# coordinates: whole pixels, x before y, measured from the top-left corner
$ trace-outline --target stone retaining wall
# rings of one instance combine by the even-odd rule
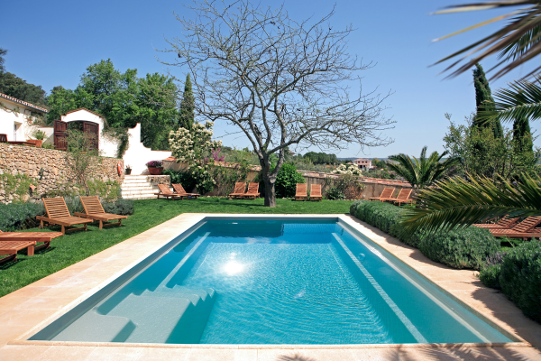
[[[64,189],[70,191],[76,191],[77,187],[73,182],[73,172],[68,163],[66,157],[68,153],[63,151],[0,143],[0,174],[10,174],[12,175],[23,174],[33,178],[33,185],[38,188],[32,191],[29,190],[28,195],[24,195],[21,200],[25,201],[31,198],[37,199],[47,192],[58,191],[60,187],[65,187]],[[117,169],[117,163],[121,161],[122,171],[124,168],[124,162],[120,159],[100,157],[95,157],[96,163],[93,173],[96,179],[103,181],[116,181],[121,184],[123,179],[124,175],[118,176]],[[8,203],[17,199],[17,196],[12,192],[6,192],[3,188],[2,182],[0,182],[0,202]]]

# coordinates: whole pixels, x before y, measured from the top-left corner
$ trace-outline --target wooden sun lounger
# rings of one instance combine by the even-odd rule
[[[46,210],[47,216],[37,216],[36,219],[40,221],[40,229],[42,229],[45,221],[51,225],[60,225],[62,234],[66,232],[81,229],[87,230],[87,223],[92,223],[91,219],[77,217],[70,215],[67,205],[62,197],[58,197],[54,198],[42,198]],[[66,227],[82,224],[85,226],[67,229]]]
[[[258,191],[259,187],[259,183],[249,183],[247,192],[241,196],[243,197],[241,198],[251,198],[255,200],[255,198],[259,196],[260,194]]]
[[[154,195],[157,195],[157,198],[160,199],[160,196],[168,199],[171,198],[174,200],[178,198],[182,200],[183,199],[183,195],[175,193],[172,192],[169,188],[169,187],[164,184],[159,184],[157,185],[160,190],[160,192],[158,193],[154,193]]]
[[[392,197],[392,196],[395,190],[395,188],[391,188],[385,187],[380,196],[378,197],[371,197],[368,199],[373,200],[384,201],[388,200],[397,199]]]
[[[308,200],[307,188],[307,184],[305,183],[297,183],[296,186],[296,191],[295,198],[294,198],[296,201],[301,200]]]
[[[127,216],[123,215],[110,214],[105,212],[98,197],[96,196],[91,196],[85,197],[81,196],[79,197],[84,208],[85,213],[74,213],[74,215],[90,219],[94,221],[99,221],[99,227],[100,231],[104,226],[109,226],[116,225],[121,226],[121,219],[127,219]],[[104,221],[110,221],[113,220],[119,220],[115,223],[109,223],[103,224]]]
[[[235,184],[234,191],[228,195],[231,198],[236,199],[243,198],[241,197],[245,194],[246,184],[245,182],[236,182]]]
[[[541,223],[541,217],[527,217],[526,219],[516,225],[512,228],[508,229],[488,229],[494,237],[520,238],[531,238],[533,237],[537,238],[541,237],[541,233],[534,228]]]
[[[511,228],[518,222],[519,218],[512,218],[504,217],[497,222],[498,223],[492,224],[474,224],[472,225],[480,228],[491,229],[509,229]]]
[[[312,184],[310,190],[310,201],[320,201],[322,200],[321,185],[317,184]]]
[[[402,203],[408,203],[412,204],[414,200],[410,198],[411,192],[412,194],[413,189],[403,188],[402,188],[396,198],[387,200],[388,201],[390,201],[394,203],[398,203],[399,207]]]
[[[176,193],[181,195],[184,197],[191,199],[197,199],[198,195],[199,196],[201,195],[197,193],[187,193],[181,184],[172,184],[173,187]]]
[[[6,242],[17,241],[30,241],[34,242],[34,244],[43,242],[43,244],[38,246],[33,249],[36,251],[45,248],[50,248],[50,243],[54,238],[64,235],[60,232],[4,232],[0,231],[0,243]]]
[[[7,255],[9,256],[4,258],[0,259],[0,264],[7,262],[12,261],[17,259],[17,252],[22,249],[27,248],[27,253],[30,257],[34,254],[34,247],[37,241],[20,240],[22,241],[0,241],[0,255]]]

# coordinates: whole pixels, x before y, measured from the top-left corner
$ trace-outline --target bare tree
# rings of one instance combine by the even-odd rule
[[[196,112],[211,121],[225,120],[236,126],[247,136],[259,158],[265,189],[265,206],[275,207],[275,184],[276,176],[284,161],[285,150],[294,144],[303,147],[314,145],[324,149],[343,149],[353,142],[366,146],[386,145],[393,141],[381,135],[381,131],[391,128],[394,122],[382,115],[384,98],[373,92],[363,96],[362,86],[358,96],[350,97],[349,81],[360,79],[355,72],[368,69],[371,65],[359,64],[357,58],[348,55],[346,38],[354,29],[334,30],[329,22],[335,10],[318,21],[307,20],[300,22],[291,19],[283,7],[274,10],[253,4],[248,0],[238,0],[228,4],[224,1],[197,1],[189,8],[197,15],[191,19],[176,16],[183,27],[183,38],[168,39],[171,49],[165,51],[175,53],[175,61],[163,63],[189,68],[194,76]],[[276,152],[279,158],[273,170],[269,156]]]

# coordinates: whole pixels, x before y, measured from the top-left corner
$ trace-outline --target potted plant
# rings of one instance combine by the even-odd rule
[[[46,136],[45,132],[38,130],[37,130],[33,133],[33,137],[36,139],[31,142],[33,143],[35,147],[41,147],[44,140]]]
[[[130,165],[126,165],[125,172],[126,175],[131,175],[132,169]]]
[[[158,160],[154,161],[147,162],[146,165],[148,168],[150,174],[153,175],[158,175],[162,174],[163,169],[163,165],[162,161]]]

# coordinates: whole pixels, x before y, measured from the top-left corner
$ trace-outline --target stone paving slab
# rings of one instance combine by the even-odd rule
[[[541,325],[525,317],[519,309],[500,292],[485,287],[481,284],[474,271],[452,269],[429,260],[417,250],[402,243],[396,239],[352,217],[344,215],[272,215],[303,218],[338,217],[387,250],[445,290],[450,296],[468,305],[477,313],[499,328],[513,335],[524,342],[501,344],[419,344],[397,345],[183,345],[92,343],[40,341],[27,341],[28,337],[68,311],[171,240],[207,216],[218,216],[214,214],[183,214],[69,267],[1,298],[0,303],[0,361],[19,360],[93,360],[146,360],[175,360],[290,361],[417,360],[541,360]],[[258,217],[263,215],[233,215],[226,216]]]

